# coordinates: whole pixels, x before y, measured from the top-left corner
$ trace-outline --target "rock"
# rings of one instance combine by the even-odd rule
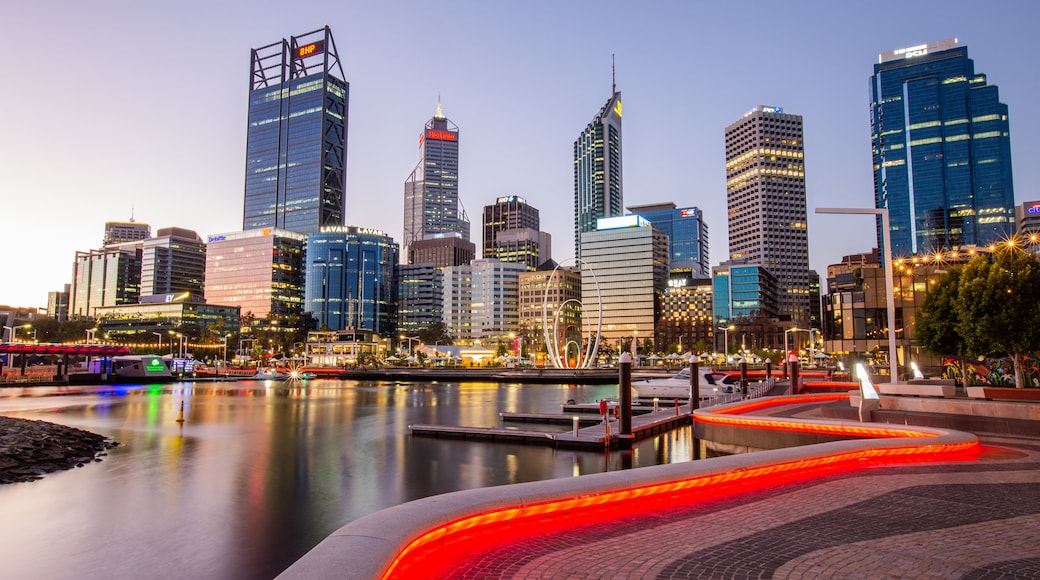
[[[46,422],[0,416],[0,484],[33,481],[48,473],[83,466],[88,463],[101,461],[100,456],[108,454],[102,452],[119,444],[101,435],[74,428]]]

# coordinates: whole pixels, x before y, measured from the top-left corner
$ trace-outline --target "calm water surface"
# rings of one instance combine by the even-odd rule
[[[559,413],[564,401],[592,402],[617,395],[617,386],[531,385],[489,383],[391,383],[320,380],[302,384],[245,382],[87,388],[85,394],[23,398],[20,389],[0,388],[0,414],[36,419],[87,429],[120,442],[102,462],[48,476],[36,482],[0,486],[0,559],[3,578],[272,578],[340,526],[369,513],[418,498],[458,490],[588,474],[622,468],[620,453],[561,451],[546,447],[410,437],[407,425],[421,423],[490,427],[502,425],[499,412]],[[631,454],[634,467],[691,460],[690,431],[685,429],[642,442]],[[186,420],[182,426],[176,422],[183,401]]]

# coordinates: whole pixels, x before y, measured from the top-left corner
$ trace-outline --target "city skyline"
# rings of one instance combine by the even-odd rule
[[[876,30],[867,29],[844,7],[809,1],[777,10],[770,4],[715,7],[604,5],[603,16],[619,22],[621,34],[591,40],[580,34],[589,6],[531,2],[508,10],[453,2],[389,7],[311,3],[247,11],[244,3],[152,7],[118,3],[99,6],[22,5],[0,24],[0,32],[34,57],[13,62],[12,90],[0,93],[0,106],[14,113],[0,136],[0,186],[6,220],[0,231],[6,271],[32,275],[1,288],[0,304],[43,307],[48,293],[68,284],[76,251],[96,250],[105,223],[134,217],[156,229],[180,226],[205,237],[241,226],[249,51],[274,39],[327,25],[333,30],[351,92],[345,225],[380,229],[401,242],[401,184],[415,164],[415,131],[440,93],[445,114],[466,128],[467,142],[460,150],[460,197],[468,208],[480,207],[503,195],[520,195],[542,211],[542,228],[560,240],[553,257],[562,262],[573,255],[573,142],[611,85],[611,53],[616,59],[617,89],[625,94],[625,206],[668,201],[702,209],[715,235],[710,264],[726,260],[724,129],[737,116],[759,104],[775,104],[804,116],[810,267],[821,272],[844,255],[869,251],[876,243],[871,221],[812,214],[820,206],[873,207],[868,83],[879,53],[957,36],[1009,107],[1016,204],[1034,199],[1040,171],[1025,162],[1040,145],[1030,130],[1040,114],[1027,105],[1040,80],[1026,73],[1038,50],[1023,40],[1040,9],[1022,3],[979,14],[969,2],[917,3],[899,8],[901,17]],[[42,62],[63,62],[61,85]],[[96,66],[116,58],[120,66]]]

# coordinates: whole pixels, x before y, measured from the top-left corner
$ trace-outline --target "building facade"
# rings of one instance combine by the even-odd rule
[[[137,303],[140,295],[141,257],[142,253],[141,242],[126,242],[107,246],[101,249],[84,252],[76,252],[69,298],[69,318],[74,319],[95,318],[97,308]]]
[[[419,139],[420,159],[417,165],[404,184],[404,220],[403,239],[404,251],[409,255],[412,244],[438,234],[456,234],[463,240],[470,241],[470,223],[459,197],[459,127],[443,115],[439,100],[437,110],[433,118],[428,121]]]
[[[103,246],[143,240],[151,237],[151,229],[149,224],[137,222],[132,219],[130,221],[124,222],[106,222],[105,227],[105,231],[102,243]]]
[[[441,269],[430,263],[400,264],[397,269],[397,292],[398,332],[407,336],[413,336],[437,323],[443,323],[443,282]]]
[[[344,220],[347,147],[347,119],[349,100],[349,89],[330,29],[327,27],[252,50],[246,155],[243,230],[274,228],[300,233],[318,232],[321,227],[342,225]]]
[[[519,274],[527,270],[522,265],[487,259],[475,259],[468,265],[443,268],[443,319],[447,331],[459,344],[470,344],[480,342],[512,340],[519,331]]]
[[[263,326],[274,329],[296,328],[300,323],[303,312],[304,257],[305,235],[291,231],[268,228],[208,236],[205,299],[208,304],[235,306],[240,309],[243,325]]]
[[[408,247],[408,263],[430,263],[439,268],[466,265],[470,263],[476,256],[475,244],[462,238],[456,233],[450,234],[438,234],[426,239],[415,241]]]
[[[648,221],[637,215],[599,219],[596,230],[582,234],[583,256],[581,266],[584,319],[595,325],[598,318],[597,308],[602,307],[603,324],[601,337],[608,341],[630,340],[634,335],[640,342],[653,339],[661,311],[661,301],[668,284],[668,237],[652,227]]]
[[[484,258],[524,264],[529,271],[533,271],[551,258],[551,237],[548,233],[540,231],[539,210],[528,204],[524,198],[516,196],[499,197],[494,204],[485,206],[483,214],[483,240],[482,253]]]
[[[178,293],[163,295],[152,295],[142,298],[140,303],[97,308],[98,331],[108,339],[124,343],[129,342],[146,343],[154,341],[159,349],[163,343],[170,344],[172,353],[172,342],[177,335],[183,335],[190,341],[201,341],[212,345],[239,331],[240,325],[239,311],[237,307],[206,304],[199,295]],[[164,354],[157,350],[156,354]]]
[[[711,268],[709,260],[709,250],[708,227],[704,220],[702,211],[696,207],[676,208],[674,203],[657,204],[627,207],[630,213],[637,214],[651,222],[653,227],[666,234],[669,238],[670,272],[677,274],[688,274],[696,279],[711,279]]]
[[[577,266],[560,267],[554,262],[548,262],[535,271],[522,272],[519,277],[519,301],[520,315],[519,332],[523,342],[535,346],[534,351],[544,353],[547,332],[552,341],[554,336],[560,346],[561,354],[566,352],[565,346],[572,343],[583,344],[583,336],[587,337],[590,322],[595,327],[595,319],[583,325],[581,304],[582,296],[582,279],[580,270]]]
[[[305,269],[305,295],[304,310],[313,318],[318,329],[337,331],[347,329],[367,329],[384,336],[392,336],[396,331],[396,270],[399,257],[399,247],[386,233],[364,228],[342,226],[323,228],[321,232],[309,234],[307,238]]]
[[[1019,237],[1034,253],[1040,253],[1040,201],[1031,201],[1023,203],[1016,207],[1016,215],[1017,229]]]
[[[65,284],[62,291],[58,291],[48,292],[48,298],[47,315],[52,318],[60,322],[66,322],[69,318],[69,310],[70,302],[71,284]]]
[[[729,252],[729,260],[763,265],[774,275],[780,284],[778,315],[805,327],[809,320],[809,264],[803,130],[802,116],[784,113],[780,107],[756,106],[725,130]]]
[[[1008,115],[1008,107],[999,101],[998,87],[987,83],[986,75],[976,73],[966,47],[958,47],[956,38],[882,53],[871,77],[871,120],[876,208],[888,208],[891,227],[892,255],[897,258],[991,244],[1008,238],[1015,233],[1013,188]],[[879,218],[877,238],[883,254],[881,223]]]
[[[149,296],[188,293],[201,298],[204,294],[206,259],[206,245],[195,231],[174,227],[158,229],[156,237],[142,240],[141,286],[140,293],[142,300]]]
[[[623,215],[622,142],[622,105],[619,91],[613,89],[612,95],[574,142],[573,148],[574,166],[574,200],[575,254],[578,259],[583,259],[581,240],[582,233],[595,231],[598,219]]]
[[[698,344],[713,345],[713,289],[711,280],[673,274],[670,279],[662,301],[662,311],[655,335],[655,351],[662,352],[676,348],[675,353],[700,353],[696,348]]]

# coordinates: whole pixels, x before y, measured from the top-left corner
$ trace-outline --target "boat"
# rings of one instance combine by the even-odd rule
[[[684,367],[674,376],[667,378],[656,378],[637,380],[632,380],[632,388],[637,398],[658,398],[671,399],[675,398],[688,399],[690,395],[690,367]],[[728,374],[716,372],[708,368],[701,370],[701,380],[699,384],[702,399],[711,394],[711,389],[717,389],[717,393],[732,393],[739,390],[739,383]]]
[[[252,378],[256,380],[288,380],[292,376],[288,373],[282,372],[274,368],[264,368],[257,372]]]
[[[121,383],[142,381],[155,382],[173,382],[174,377],[166,360],[158,355],[124,355],[111,358],[111,370],[110,377],[112,381]]]

